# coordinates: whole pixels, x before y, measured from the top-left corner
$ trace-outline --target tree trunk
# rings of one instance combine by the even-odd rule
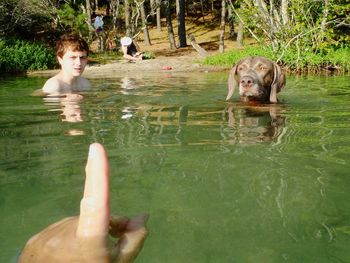
[[[150,11],[151,15],[152,25],[156,25],[156,18],[155,13],[156,15],[156,10],[155,6],[156,6],[155,0],[150,0]]]
[[[244,26],[242,21],[240,20],[239,22],[237,36],[237,40],[239,47],[243,47],[244,43],[243,41],[244,37]]]
[[[161,0],[156,0],[157,2],[156,16],[157,22],[157,31],[160,32],[162,31],[161,26]]]
[[[168,34],[170,45],[170,49],[176,49],[174,33],[172,24],[171,15],[170,4],[170,0],[164,0],[164,4],[166,16],[166,20],[168,32]]]
[[[230,39],[232,39],[233,40],[235,36],[235,32],[234,21],[235,20],[234,17],[231,6],[229,6],[228,9],[228,15],[229,27],[229,31]]]
[[[287,25],[289,23],[288,12],[288,4],[289,0],[282,0],[281,3],[281,13],[283,24],[283,25]]]
[[[112,18],[113,24],[113,29],[116,30],[117,28],[117,21],[119,14],[119,12],[120,0],[111,0],[110,4],[111,6],[112,17],[114,18]]]
[[[97,3],[95,2],[98,0],[92,0],[91,2],[91,6],[93,11],[96,11],[97,7]]]
[[[223,0],[220,2],[222,3],[221,14],[220,34],[219,41],[219,52],[222,53],[224,52],[224,42],[225,26],[225,22],[226,6],[226,2],[227,1]]]
[[[129,0],[124,0],[125,16],[125,24],[126,32],[126,36],[133,37],[131,36],[131,32],[130,15],[130,4]]]
[[[314,44],[314,48],[318,49],[324,40],[325,36],[325,31],[327,19],[329,11],[329,2],[328,0],[324,0],[323,15],[320,26],[320,30],[318,34],[317,35],[316,40]]]
[[[149,33],[147,26],[146,14],[145,13],[144,2],[142,2],[140,6],[140,10],[141,14],[142,24],[144,36],[144,41],[147,46],[150,46],[151,44]]]
[[[189,1],[187,1],[189,0],[185,1],[185,14],[188,15],[189,13]]]
[[[85,6],[86,10],[87,22],[89,30],[89,37],[88,35],[89,42],[92,41],[93,35],[93,33],[95,30],[92,24],[91,15],[92,13],[91,4],[90,0],[86,0],[86,8]]]
[[[110,0],[109,0],[105,2],[106,6],[106,11],[105,12],[106,16],[109,16],[110,14],[110,8],[111,10],[110,5]]]
[[[201,7],[201,14],[203,21],[204,22],[205,22],[204,13],[204,9],[203,0],[200,1]]]
[[[188,37],[193,48],[198,52],[200,56],[204,57],[208,56],[208,54],[206,50],[199,46],[196,42],[194,35],[191,32],[188,36]]]
[[[92,15],[91,3],[90,0],[86,0],[86,12],[88,25],[92,25],[91,15]]]
[[[100,32],[102,33],[98,33],[98,49],[100,53],[101,53],[105,52],[106,42],[106,38],[104,32]]]
[[[177,13],[178,31],[179,43],[179,47],[186,47],[187,45],[186,40],[186,36],[185,17],[185,0],[178,0],[176,1],[177,5]]]

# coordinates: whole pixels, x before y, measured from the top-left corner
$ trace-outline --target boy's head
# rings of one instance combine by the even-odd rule
[[[87,42],[84,39],[77,35],[63,35],[57,43],[56,46],[56,56],[62,58],[67,51],[86,51],[86,54],[88,57],[89,49]]]

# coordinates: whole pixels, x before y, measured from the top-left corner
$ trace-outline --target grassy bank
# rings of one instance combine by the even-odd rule
[[[285,52],[282,57],[280,52],[273,52],[272,49],[257,47],[248,47],[242,50],[232,50],[226,53],[215,55],[208,57],[204,60],[204,64],[210,65],[225,66],[229,67],[236,63],[240,59],[247,56],[264,56],[278,62],[283,65],[285,69],[294,72],[301,72],[318,73],[325,70],[330,71],[335,71],[341,73],[346,73],[350,72],[350,60],[348,59],[350,56],[350,47],[342,48],[335,50],[330,50],[317,54],[310,51],[306,51],[302,53],[295,51],[291,51]]]

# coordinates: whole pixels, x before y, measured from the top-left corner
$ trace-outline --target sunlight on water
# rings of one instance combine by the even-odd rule
[[[151,214],[149,225],[150,235],[136,262],[350,262],[350,226],[350,180],[348,173],[350,166],[350,77],[288,77],[287,86],[279,96],[281,103],[277,105],[249,106],[239,102],[237,94],[231,102],[225,102],[227,77],[225,73],[190,74],[168,73],[163,75],[92,79],[93,89],[84,94],[53,98],[36,97],[29,95],[44,83],[44,78],[0,78],[1,127],[0,192],[0,262],[13,262],[28,238],[48,225],[62,218],[78,214],[84,178],[84,168],[89,142],[98,141],[105,146],[110,157],[111,173],[111,211],[131,217],[145,210]]]

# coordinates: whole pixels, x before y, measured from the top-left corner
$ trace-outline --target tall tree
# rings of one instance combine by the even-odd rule
[[[156,23],[156,5],[155,0],[150,0],[150,10],[152,22],[153,25],[157,24]]]
[[[125,21],[126,35],[130,37],[132,36],[130,20],[130,3],[129,1],[131,0],[124,0],[125,17]]]
[[[150,46],[151,44],[149,33],[147,26],[147,20],[145,12],[144,3],[143,1],[140,5],[140,9],[142,22],[142,27],[144,34],[144,41],[146,45]]]
[[[161,30],[161,0],[156,0],[157,5],[156,12],[157,27],[157,31],[160,32],[161,32],[162,28]]]
[[[232,7],[228,6],[228,19],[229,31],[230,39],[232,39],[233,41],[235,34],[235,24],[234,26],[235,16],[234,18]]]
[[[204,7],[203,0],[200,0],[201,10],[201,15],[204,23],[205,20],[204,15],[205,17],[204,12]]]
[[[163,2],[166,16],[166,20],[168,32],[168,34],[170,45],[170,49],[176,49],[174,33],[172,23],[171,13],[170,6],[170,0],[164,0]]]
[[[178,31],[179,43],[179,47],[185,47],[187,46],[186,39],[186,35],[185,16],[185,0],[176,0],[177,8],[177,13]]]
[[[91,4],[91,0],[86,0],[86,10],[87,22],[89,27],[92,26],[92,13]]]
[[[116,30],[117,24],[119,13],[120,4],[120,0],[111,0],[110,3],[112,16],[113,18],[112,17],[113,25],[113,29]]]
[[[222,53],[224,52],[224,44],[225,26],[226,8],[226,2],[227,1],[223,0],[221,2],[221,18],[220,29],[219,46],[219,52]]]
[[[238,42],[238,46],[241,47],[243,47],[244,43],[243,40],[244,42],[244,26],[242,21],[239,21],[238,29],[237,33],[237,37],[236,41]]]
[[[86,7],[82,6],[84,11],[85,8],[86,18],[86,22],[88,26],[89,30],[89,34],[88,37],[89,41],[92,41],[93,35],[95,31],[94,27],[93,26],[92,19],[92,15],[91,0],[86,0]]]

